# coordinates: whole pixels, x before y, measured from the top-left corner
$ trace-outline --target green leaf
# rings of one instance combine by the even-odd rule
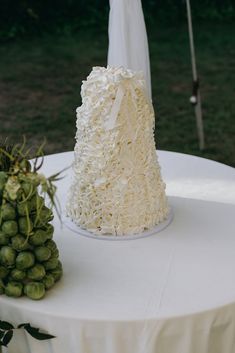
[[[11,324],[5,321],[1,321],[0,319],[0,330],[9,330],[14,329],[14,326]]]
[[[39,329],[37,328],[32,327],[30,324],[25,324],[24,327],[25,330],[34,338],[38,340],[46,340],[50,339],[55,338],[55,336],[48,334],[39,332]]]
[[[17,328],[21,328],[25,326],[30,325],[29,323],[21,323],[23,324],[19,324],[17,327]]]
[[[2,340],[3,345],[7,347],[8,344],[11,340],[13,336],[13,330],[9,330],[4,336]]]
[[[0,339],[2,339],[3,335],[4,337],[5,331],[4,330],[0,330]]]

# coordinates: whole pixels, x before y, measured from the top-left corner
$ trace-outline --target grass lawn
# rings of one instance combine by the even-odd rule
[[[187,29],[185,25],[167,28],[161,25],[152,24],[149,28],[149,37],[152,72],[153,100],[156,113],[156,126],[157,148],[162,149],[176,151],[193,154],[216,160],[235,167],[235,27],[231,25],[201,25],[195,24],[195,38],[198,68],[200,77],[206,141],[206,148],[204,152],[199,152],[194,111],[188,101],[191,94],[191,67]],[[20,142],[22,134],[26,135],[29,144],[39,144],[45,135],[47,140],[45,152],[50,153],[71,150],[74,146],[75,124],[75,108],[81,103],[80,96],[81,81],[86,78],[92,66],[106,65],[106,60],[108,40],[106,33],[87,31],[82,31],[70,36],[48,35],[43,37],[18,41],[0,45],[0,138],[8,136],[12,142]]]

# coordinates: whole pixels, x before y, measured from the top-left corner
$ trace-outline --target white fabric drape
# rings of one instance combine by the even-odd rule
[[[146,82],[146,87],[148,95],[151,101],[151,83],[150,68],[148,44],[146,29],[142,8],[141,0],[110,0],[109,31],[108,65],[115,66],[120,66],[137,71],[143,71]]]

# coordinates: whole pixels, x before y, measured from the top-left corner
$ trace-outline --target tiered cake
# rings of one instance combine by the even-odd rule
[[[74,180],[70,190],[67,206],[67,213],[76,224],[90,232],[97,234],[122,236],[139,233],[152,228],[167,218],[169,210],[165,193],[165,185],[161,178],[160,169],[156,155],[154,139],[154,113],[153,108],[146,95],[144,82],[142,74],[119,68],[112,68],[94,67],[87,80],[83,82],[81,93],[82,99],[82,104],[77,110],[77,127],[75,151],[74,172]]]

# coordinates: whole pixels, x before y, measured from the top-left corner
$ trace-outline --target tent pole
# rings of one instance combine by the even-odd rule
[[[190,44],[191,58],[192,66],[193,82],[194,90],[193,94],[195,95],[196,102],[195,100],[195,111],[197,127],[199,142],[199,147],[202,151],[205,147],[204,135],[203,120],[202,116],[201,99],[199,86],[197,73],[196,62],[195,51],[193,33],[192,21],[191,10],[190,0],[186,0],[187,12],[188,23],[189,37]]]

